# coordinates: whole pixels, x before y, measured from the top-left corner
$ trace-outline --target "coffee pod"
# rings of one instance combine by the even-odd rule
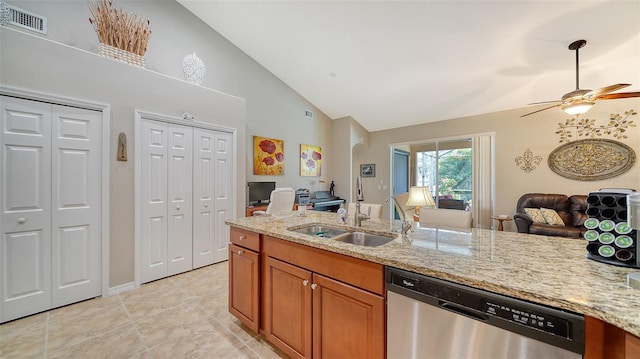
[[[597,218],[588,218],[584,223],[585,228],[590,229],[594,229],[598,228],[600,222],[599,221]]]
[[[633,230],[632,229],[628,222],[618,222],[615,227],[615,231],[619,234],[627,234],[631,232]]]
[[[620,248],[627,248],[633,245],[633,240],[630,236],[624,235],[622,235],[615,238],[615,245]]]
[[[601,221],[599,225],[600,230],[605,231],[612,231],[615,227],[615,222],[611,220],[603,220],[605,221]]]
[[[614,242],[615,236],[610,232],[604,232],[600,234],[598,239],[599,241],[600,242],[604,244],[609,244]]]
[[[635,257],[634,256],[633,252],[625,249],[621,249],[623,250],[618,250],[615,254],[616,259],[617,259],[623,262],[629,261],[633,259]]]
[[[615,253],[615,248],[609,245],[602,245],[598,250],[598,254],[603,257],[610,257],[614,255]]]
[[[599,236],[599,233],[595,230],[588,230],[583,235],[585,239],[591,242],[594,241],[598,240]]]

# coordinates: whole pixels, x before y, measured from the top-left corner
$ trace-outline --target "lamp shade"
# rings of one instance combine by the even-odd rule
[[[435,203],[432,197],[428,186],[420,187],[415,186],[410,188],[409,193],[409,197],[406,204],[407,207],[422,207],[426,206],[431,207],[435,207]]]
[[[595,103],[590,101],[580,101],[564,106],[562,106],[562,110],[566,113],[570,115],[578,115],[586,113]]]

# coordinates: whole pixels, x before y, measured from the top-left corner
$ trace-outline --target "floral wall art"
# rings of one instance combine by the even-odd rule
[[[253,149],[254,157],[253,161],[254,175],[284,175],[284,141],[282,140],[268,138],[257,136],[253,136]]]
[[[300,146],[300,176],[321,176],[322,156],[322,152],[321,147],[302,144]]]

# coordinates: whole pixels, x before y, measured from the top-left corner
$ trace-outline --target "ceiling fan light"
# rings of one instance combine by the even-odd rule
[[[569,115],[580,115],[586,113],[595,103],[596,102],[586,101],[580,101],[582,102],[573,103],[568,105],[562,106],[562,110]]]

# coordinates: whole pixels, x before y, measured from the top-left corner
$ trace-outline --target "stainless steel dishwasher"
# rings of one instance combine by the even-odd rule
[[[584,316],[539,305],[521,300],[398,269],[387,267],[385,272],[387,291],[387,358],[392,359],[412,358],[431,359],[467,358],[471,359],[524,358],[581,358],[584,351]]]

